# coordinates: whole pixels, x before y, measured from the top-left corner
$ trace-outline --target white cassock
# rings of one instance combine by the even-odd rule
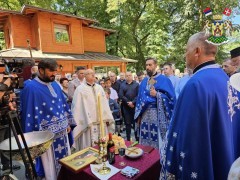
[[[99,93],[101,97],[102,114],[102,118],[104,122],[105,128],[105,135],[107,135],[108,131],[114,133],[114,120],[110,109],[109,104],[104,91],[102,87],[95,83],[93,87],[85,83],[80,86],[78,86],[74,93],[72,104],[72,112],[77,125],[73,131],[74,143],[73,147],[75,147],[77,151],[81,150],[87,147],[94,146],[94,141],[97,142],[100,134],[99,127],[99,118],[97,106],[97,97]],[[109,122],[109,126],[107,128],[105,122]]]

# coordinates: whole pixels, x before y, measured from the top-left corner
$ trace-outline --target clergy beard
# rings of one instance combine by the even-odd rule
[[[53,82],[55,80],[55,76],[53,75],[49,77],[49,76],[42,75],[44,76],[39,76],[39,79],[46,83]]]
[[[31,79],[35,79],[33,78],[37,77],[37,73],[33,73],[32,72]]]
[[[145,70],[147,71],[147,74],[150,78],[153,74],[153,71],[149,70]]]

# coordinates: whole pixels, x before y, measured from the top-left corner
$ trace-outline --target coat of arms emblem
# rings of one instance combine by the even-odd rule
[[[206,41],[209,43],[216,45],[221,45],[229,42],[229,40],[232,35],[233,28],[232,25],[231,21],[227,19],[225,20],[223,20],[223,15],[213,15],[213,19],[211,20],[206,20],[205,23],[203,30],[204,31],[206,36],[210,36]],[[204,11],[205,15],[207,16],[212,15],[212,12],[210,8],[206,8]],[[231,10],[227,8],[226,8],[223,13],[225,16],[229,16],[231,14]]]
[[[209,20],[207,20],[205,26],[204,25],[204,30],[206,35],[211,35],[207,40],[207,42],[216,45],[221,45],[227,43],[229,40],[229,38],[232,34],[232,25],[231,21],[228,20],[224,21],[222,19],[222,15],[214,15],[213,18],[212,22],[210,24]]]

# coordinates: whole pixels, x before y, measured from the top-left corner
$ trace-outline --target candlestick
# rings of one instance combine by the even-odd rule
[[[103,138],[105,137],[104,129],[104,125],[102,117],[102,111],[101,100],[101,96],[99,92],[98,97],[98,103],[97,101],[98,105],[98,111],[99,115],[100,127],[100,137]]]
[[[110,173],[111,172],[111,168],[107,167],[105,162],[107,161],[107,143],[103,141],[102,144],[103,149],[102,150],[102,160],[103,164],[102,168],[98,171],[101,175],[105,175]]]

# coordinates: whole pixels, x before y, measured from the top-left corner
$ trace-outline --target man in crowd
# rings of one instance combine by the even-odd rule
[[[119,83],[121,87],[121,84],[125,82],[125,74],[126,73],[122,72],[119,74],[120,78],[121,79],[117,80]]]
[[[72,80],[76,79],[78,76],[75,72],[73,75],[72,73]]]
[[[55,60],[51,59],[44,59],[39,62],[38,67],[38,76],[27,84],[24,88],[21,93],[22,113],[22,127],[24,132],[39,131],[43,131],[47,130],[51,131],[55,134],[53,143],[50,149],[39,158],[36,159],[36,169],[38,176],[44,177],[47,179],[57,179],[57,175],[61,167],[58,160],[66,156],[70,155],[70,149],[67,135],[70,130],[70,126],[75,124],[72,114],[62,92],[62,91],[58,84],[54,81],[57,68],[57,64]]]
[[[74,141],[75,145],[74,145],[77,151],[81,150],[90,146],[94,146],[94,142],[98,141],[99,136],[100,132],[99,128],[100,128],[99,124],[100,122],[98,110],[97,106],[98,106],[97,100],[99,95],[101,99],[100,103],[102,107],[102,119],[103,119],[106,132],[105,133],[106,135],[108,130],[114,134],[114,122],[112,114],[104,91],[102,87],[95,83],[95,73],[92,69],[88,69],[84,71],[85,75],[85,82],[79,86],[77,88],[74,94],[72,104],[72,111],[75,119],[78,126],[73,130]],[[107,131],[106,122],[110,123]]]
[[[31,79],[35,79],[33,78],[37,77],[38,70],[38,66],[34,65],[31,69]]]
[[[149,145],[156,148],[160,148],[162,146],[165,135],[168,128],[174,106],[175,100],[175,95],[173,87],[170,80],[164,76],[156,72],[157,64],[157,60],[153,58],[147,58],[146,61],[146,65],[147,77],[144,78],[140,85],[139,90],[136,106],[135,113],[135,120],[137,120],[140,125],[140,144]]]
[[[113,87],[115,91],[115,88],[119,98],[119,93],[121,85],[125,83],[126,82],[125,78],[125,74],[126,73],[122,72],[119,74],[120,78],[120,79],[116,81],[117,82],[113,84],[114,80],[114,77],[116,80],[116,76],[113,75],[115,74],[110,74],[110,76],[112,83],[112,89]],[[119,131],[120,128],[120,131],[123,131],[123,122],[124,118],[123,117],[124,115],[122,103],[121,99],[118,99],[118,103],[120,106],[120,121],[116,121],[116,126]],[[119,134],[120,136],[120,133]]]
[[[237,67],[237,72],[240,72],[240,47],[238,47],[230,51],[231,57],[232,65]]]
[[[135,129],[135,123],[134,118],[135,108],[138,92],[139,85],[137,82],[133,81],[133,77],[131,72],[127,72],[126,75],[126,82],[121,85],[119,93],[119,98],[121,99],[123,108],[123,112],[126,129],[127,140],[130,141],[131,133],[131,128]],[[136,134],[135,133],[135,137],[138,142],[138,138]]]
[[[138,72],[137,74],[139,85],[141,83],[144,77],[144,73],[142,72]]]
[[[112,72],[111,72],[109,76],[111,81],[112,87],[118,94],[120,89],[120,84],[117,80],[116,74]]]
[[[171,63],[165,63],[163,67],[163,69],[165,76],[167,76],[170,80],[171,81],[174,88],[174,89],[176,88],[178,83],[179,83],[179,79],[178,77],[174,75],[174,71],[173,66]]]
[[[35,65],[31,67],[31,78],[26,80],[25,82],[24,80],[24,85],[25,87],[27,83],[30,82],[31,82],[31,80],[35,78],[36,76],[37,78],[38,70],[38,66]]]
[[[59,73],[58,72],[55,76],[55,80],[57,84],[58,84],[61,89],[62,89],[61,82],[60,84],[61,74]]]
[[[233,75],[235,72],[236,74],[237,67],[232,65],[231,63],[232,63],[231,59],[230,58],[226,58],[228,59],[225,59],[222,65],[222,67],[225,72],[229,77]]]
[[[186,52],[186,63],[188,68],[193,69],[193,76],[185,86],[178,99],[171,122],[167,137],[166,145],[161,151],[162,170],[160,179],[168,178],[173,179],[227,179],[229,169],[234,160],[233,152],[232,133],[232,123],[228,113],[229,109],[227,101],[228,101],[228,77],[220,67],[215,62],[215,58],[217,51],[217,47],[206,42],[207,36],[202,32],[194,34],[188,41]]]
[[[139,84],[138,76],[136,75],[134,75],[134,81],[138,83]]]
[[[175,89],[176,98],[177,100],[179,96],[181,91],[182,91],[184,87],[189,80],[192,76],[193,72],[192,73],[192,69],[188,68],[186,68],[186,74],[180,79],[178,84],[176,88]]]
[[[6,99],[7,96],[10,96],[9,97],[8,101],[1,101],[0,104],[1,113],[0,114],[1,123],[0,134],[0,142],[1,142],[6,139],[9,138],[9,126],[8,128],[9,120],[7,114],[10,108],[10,110],[12,110],[16,111],[16,102],[13,100],[16,99],[16,94],[12,91],[14,90],[8,90],[12,83],[12,81],[10,77],[6,79],[3,77],[6,76],[2,73],[0,73],[0,86],[3,87],[7,87],[7,89],[3,88],[0,92],[0,98],[1,100]],[[2,151],[0,151],[1,163],[1,170],[0,175],[2,179],[6,179],[2,177],[5,171],[6,170],[11,168],[10,165],[10,163],[9,156],[5,156],[7,155]],[[13,170],[19,170],[20,168],[20,166],[18,165],[14,165],[15,163],[12,165]],[[8,107],[8,108],[5,107],[9,106]],[[16,129],[17,131],[19,130],[17,129]],[[29,82],[31,81],[30,79]]]
[[[85,67],[80,67],[82,66],[78,67],[77,66],[76,75],[77,73],[77,78],[76,78],[69,82],[68,88],[68,92],[69,98],[71,101],[74,94],[75,89],[84,82],[84,77]]]

